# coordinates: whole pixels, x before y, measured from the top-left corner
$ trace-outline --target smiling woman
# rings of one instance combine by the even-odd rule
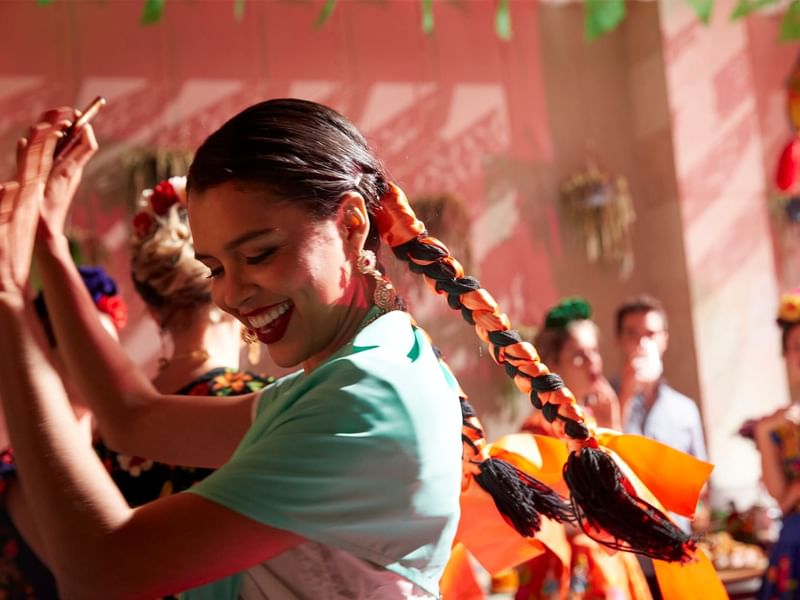
[[[466,476],[491,493],[498,510],[524,537],[535,534],[543,514],[563,521],[578,513],[584,527],[611,545],[671,560],[687,558],[692,546],[660,511],[638,497],[609,454],[602,451],[573,396],[511,327],[496,303],[414,216],[402,191],[391,183],[355,126],[330,108],[302,100],[272,100],[252,106],[233,117],[200,146],[188,177],[188,207],[197,257],[208,267],[214,302],[265,344],[276,364],[299,369],[256,394],[225,398],[160,394],[103,332],[69,257],[62,224],[81,168],[48,179],[58,126],[50,119],[36,126],[21,151],[20,186],[9,185],[8,219],[0,227],[0,388],[25,491],[35,512],[37,529],[63,595],[68,598],[149,598],[187,589],[185,598],[435,598],[457,528],[463,464]],[[381,240],[464,316],[507,372],[572,448],[566,472],[573,497],[572,507],[550,489],[490,452],[470,410],[460,411],[460,389],[410,316],[402,310],[376,259]],[[46,365],[30,324],[26,286],[35,236],[38,266],[71,375],[94,410],[109,446],[122,452],[181,465],[220,467],[191,490],[131,510],[87,447],[81,444],[58,376]],[[90,127],[83,129],[83,161],[95,149]],[[182,436],[173,436],[175,423],[182,423]]]

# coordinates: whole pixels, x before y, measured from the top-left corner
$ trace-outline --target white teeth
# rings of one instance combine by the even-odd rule
[[[266,313],[248,318],[249,325],[253,329],[261,329],[269,325],[273,321],[286,312],[291,306],[291,302],[286,302],[274,307]]]

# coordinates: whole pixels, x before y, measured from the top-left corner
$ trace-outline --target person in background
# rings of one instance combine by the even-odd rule
[[[663,356],[669,344],[668,319],[662,302],[648,295],[639,295],[626,300],[617,308],[615,316],[616,339],[622,360],[621,373],[616,381],[622,414],[622,428],[624,432],[648,437],[704,461],[708,460],[702,423],[697,404],[691,399],[672,388],[665,380],[663,370]],[[640,561],[654,597],[661,598],[651,560],[642,557]],[[695,512],[694,524],[702,530],[709,521],[710,511],[702,497]],[[671,512],[670,517],[687,535],[693,531],[693,520]]]
[[[768,492],[775,500],[783,513],[782,526],[778,540],[772,550],[768,569],[757,597],[762,600],[788,600],[796,597],[800,580],[800,408],[797,397],[793,395],[788,405],[757,421],[752,431],[761,459],[762,479]],[[786,365],[790,387],[794,392],[800,384],[800,289],[795,289],[781,296],[777,322],[781,330],[781,346]]]
[[[622,427],[624,432],[646,436],[702,460],[708,460],[702,422],[697,404],[691,399],[672,388],[664,379],[662,358],[668,347],[669,337],[667,315],[660,301],[650,296],[642,295],[626,300],[618,307],[615,318],[617,343],[622,359],[622,366],[617,385],[622,414]],[[690,528],[690,522],[684,519],[680,523],[685,530]]]
[[[165,394],[212,396],[233,396],[259,391],[275,379],[240,370],[241,327],[235,319],[223,313],[213,304],[207,270],[194,256],[194,248],[186,206],[186,177],[172,177],[143,192],[132,222],[131,251],[131,275],[135,289],[161,333],[162,345],[170,349],[159,359],[157,372],[152,382],[155,388]],[[169,464],[114,451],[101,440],[96,440],[95,450],[130,505],[139,506],[158,498],[188,489],[211,473],[211,469]],[[177,422],[175,435],[180,435],[181,424]]]
[[[560,600],[565,598],[581,600],[612,598],[622,600],[650,600],[651,596],[644,576],[635,556],[622,552],[611,555],[596,542],[575,526],[564,525],[570,556],[561,556],[548,549],[540,556],[518,567],[519,587],[515,596],[516,600]],[[533,340],[543,360],[560,373],[565,383],[596,421],[598,426],[619,429],[619,405],[615,392],[603,375],[603,365],[598,343],[598,327],[591,319],[592,311],[588,302],[578,296],[563,300],[547,312],[544,325]],[[552,425],[534,411],[523,426],[523,431],[540,435],[553,435]]]
[[[578,401],[592,415],[598,427],[621,429],[620,407],[616,393],[603,374],[603,363],[599,348],[599,330],[592,318],[592,309],[587,301],[579,297],[571,297],[563,300],[547,312],[544,325],[533,340],[547,364],[553,364],[554,370],[560,374]]]

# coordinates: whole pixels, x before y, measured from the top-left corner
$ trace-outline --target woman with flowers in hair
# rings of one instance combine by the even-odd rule
[[[188,206],[197,258],[207,266],[214,302],[248,328],[247,336],[266,345],[275,364],[298,369],[256,394],[224,398],[161,394],[116,347],[100,336],[65,250],[62,231],[52,213],[66,210],[67,196],[48,191],[52,150],[61,127],[51,119],[34,127],[21,152],[18,182],[5,185],[0,198],[0,344],[0,393],[14,395],[4,406],[27,492],[63,595],[84,598],[143,598],[189,589],[186,598],[435,598],[458,523],[462,470],[493,496],[499,512],[524,536],[534,536],[543,516],[577,520],[606,544],[674,561],[690,560],[694,546],[651,500],[642,497],[615,457],[604,449],[571,393],[510,327],[509,318],[438,240],[432,239],[353,125],[337,112],[313,102],[287,99],[259,103],[234,116],[200,146],[188,176]],[[467,410],[460,410],[458,386],[439,362],[426,336],[399,307],[393,287],[381,272],[376,257],[382,240],[472,325],[490,353],[570,446],[564,473],[572,504],[513,464],[491,454]],[[25,291],[33,245],[46,291],[59,301],[51,311],[57,336],[67,345],[70,373],[89,400],[109,444],[119,450],[175,463],[220,468],[190,490],[131,509],[119,495],[100,464],[77,442],[57,374],[31,375],[40,355],[29,321]],[[666,475],[663,479],[683,490],[687,486]]]
[[[770,563],[758,597],[765,600],[787,600],[795,597],[800,583],[800,406],[797,402],[797,392],[800,387],[800,289],[795,289],[782,295],[776,322],[781,329],[781,348],[786,363],[792,398],[791,404],[756,422],[752,432],[761,457],[762,479],[769,494],[775,499],[783,513],[782,530],[770,556]]]
[[[218,310],[211,300],[211,286],[205,267],[194,258],[194,249],[186,208],[186,177],[172,177],[143,192],[132,222],[131,255],[131,274],[135,289],[159,328],[163,342],[168,338],[170,351],[159,359],[157,373],[152,382],[158,392],[205,396],[234,396],[258,391],[273,380],[239,369],[240,343],[240,326],[234,319]],[[174,465],[114,451],[101,441],[97,441],[95,449],[130,505],[135,506],[187,489],[208,475],[212,469]],[[176,423],[176,435],[180,435],[180,425]]]

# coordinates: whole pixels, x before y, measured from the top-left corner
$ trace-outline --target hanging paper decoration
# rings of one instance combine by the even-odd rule
[[[625,0],[586,0],[584,4],[584,33],[587,40],[592,41],[613,30],[621,23],[625,16],[626,12]]]
[[[614,30],[626,17],[626,0],[584,0],[584,32],[588,40],[594,40]],[[800,39],[800,0],[790,0],[781,24],[780,41],[794,41]],[[496,35],[503,40],[510,40],[512,31],[510,8],[510,0],[496,0],[497,6],[494,18]],[[782,0],[739,0],[729,18],[734,21]],[[144,25],[151,25],[159,22],[163,14],[165,0],[143,0],[143,6],[139,21]],[[713,10],[714,0],[685,0],[692,8],[701,22],[708,26]],[[430,35],[434,29],[433,6],[434,0],[420,0],[422,4],[422,31]],[[318,28],[328,22],[337,4],[337,0],[326,0],[313,24]],[[243,18],[245,0],[233,0],[233,17],[238,21]],[[35,0],[38,5],[51,5],[55,0]],[[383,2],[386,0],[371,0],[375,2]]]
[[[156,23],[161,19],[163,12],[165,0],[145,0],[140,18],[141,24],[148,25]]]
[[[321,10],[314,23],[314,27],[318,28],[323,26],[330,18],[337,4],[337,0],[326,0],[326,1]]]
[[[509,7],[510,0],[497,0],[497,7],[495,17],[495,32],[500,39],[506,40],[510,40],[512,36],[511,22],[510,5]]]
[[[421,0],[422,10],[422,29],[425,34],[432,34],[434,30],[433,0]]]
[[[574,230],[577,242],[582,246],[589,261],[593,263],[601,262],[615,264],[621,277],[626,278],[632,272],[634,260],[630,234],[635,218],[635,214],[626,179],[622,176],[609,174],[591,165],[586,170],[576,173],[561,187],[561,208],[566,221]]]
[[[241,21],[244,16],[244,10],[245,0],[235,0],[234,9],[234,17],[237,21]]]
[[[783,42],[796,40],[800,39],[800,0],[791,0],[791,1],[781,22],[779,38]]]
[[[691,6],[698,18],[704,25],[708,25],[710,23],[713,7],[714,0],[687,0],[688,4]]]

